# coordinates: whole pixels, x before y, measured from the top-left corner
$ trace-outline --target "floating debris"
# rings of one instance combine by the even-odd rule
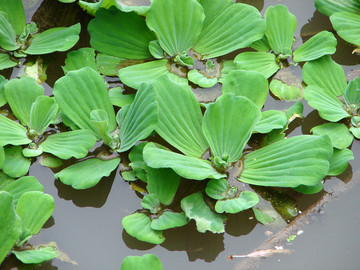
[[[285,249],[281,246],[277,246],[273,249],[258,250],[248,254],[244,255],[232,255],[228,256],[228,260],[232,260],[235,258],[255,258],[264,257],[264,258],[279,254],[289,254],[293,252],[293,250]]]

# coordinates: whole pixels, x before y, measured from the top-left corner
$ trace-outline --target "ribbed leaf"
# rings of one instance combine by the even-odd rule
[[[160,45],[160,44],[158,40],[154,40],[149,43],[149,50],[152,56],[157,59],[161,59],[164,58],[165,53],[164,52]]]
[[[360,127],[352,127],[351,126],[350,131],[353,135],[355,138],[360,139]]]
[[[347,86],[345,75],[343,68],[338,64],[332,60],[330,56],[324,56],[316,60],[305,63],[302,70],[303,74],[303,78],[304,82],[308,85],[316,85],[322,88],[328,92],[333,94],[337,96],[343,95]]]
[[[325,55],[334,54],[336,50],[337,40],[331,32],[325,31],[321,31],[321,32],[312,37],[294,51],[293,56],[293,60],[296,62],[301,62],[314,60],[321,57]]]
[[[38,55],[51,53],[57,51],[63,52],[68,50],[76,44],[79,39],[79,35],[81,28],[80,23],[79,23],[69,27],[62,27],[52,28],[34,36],[30,45],[24,52],[28,54],[33,54]]]
[[[242,69],[252,71],[257,71],[261,73],[267,78],[268,78],[278,71],[280,67],[278,65],[275,60],[275,55],[270,53],[260,52],[243,52],[245,53],[241,53],[235,57],[234,61],[237,69]]]
[[[260,109],[251,101],[248,98],[240,96],[236,97],[231,94],[224,94],[218,98],[216,102],[208,107],[204,115],[203,122],[203,131],[209,143],[210,147],[215,163],[223,161],[228,165],[232,162],[238,161],[242,155],[242,151],[250,137],[256,124],[261,117]]]
[[[256,8],[252,6],[240,3],[229,5],[229,1],[216,0],[210,1],[200,1],[204,8],[206,16],[206,23],[198,39],[193,47],[194,50],[203,55],[204,58],[212,58],[227,54],[238,49],[247,47],[255,41],[260,39],[264,35],[265,29],[265,22]],[[215,14],[214,6],[221,8]],[[206,11],[209,7],[210,11]]]
[[[102,178],[110,175],[112,171],[116,169],[120,162],[120,158],[113,159],[104,161],[100,159],[96,158],[91,158],[72,165],[66,168],[59,172],[54,175],[55,179],[60,179],[61,182],[67,185],[71,185],[75,189],[85,189],[90,188],[96,185]]]
[[[353,140],[353,137],[346,125],[342,123],[326,123],[315,127],[311,129],[311,132],[315,135],[325,135],[329,136],[330,139],[334,148],[341,149],[348,148],[346,147],[350,146]]]
[[[255,50],[262,52],[269,52],[271,49],[266,36],[265,34],[261,39],[254,42],[249,46]]]
[[[91,37],[90,42],[91,46],[98,51],[110,55],[130,59],[146,59],[151,57],[151,55],[148,48],[149,42],[155,39],[153,34],[146,26],[146,24],[143,18],[133,12],[127,13],[114,8],[109,9],[101,9],[96,13],[96,17],[89,23],[88,28]]]
[[[205,17],[202,6],[195,0],[184,0],[180,1],[174,0],[154,0],[146,17],[146,22],[149,28],[154,31],[162,48],[171,56],[172,56],[186,52],[190,49],[197,39],[202,29],[203,22]]]
[[[127,105],[129,105],[134,101],[135,95],[136,94],[123,94],[123,90],[124,91],[121,87],[114,87],[116,88],[111,88],[109,91],[109,95],[112,103],[114,106],[123,107]]]
[[[199,192],[186,197],[181,200],[181,207],[189,219],[194,219],[196,223],[198,231],[204,233],[207,231],[210,231],[214,233],[222,233],[225,231],[223,222],[225,221],[226,217],[222,215],[217,214],[211,211],[211,209],[206,204],[203,199],[203,195]]]
[[[294,101],[301,100],[303,97],[302,88],[297,86],[298,85],[289,85],[285,83],[280,80],[273,78],[270,84],[270,89],[273,95],[277,97],[281,100],[290,101]]]
[[[205,15],[205,19],[203,23],[203,29],[205,29],[208,25],[212,23],[214,19],[226,9],[230,6],[231,6],[235,3],[231,0],[221,0],[223,1],[215,0],[198,0],[198,1],[202,6],[204,10]]]
[[[30,120],[28,126],[30,129],[30,133],[34,132],[38,135],[42,135],[53,120],[56,115],[58,110],[58,106],[55,102],[53,98],[46,96],[38,96],[35,101],[32,105],[30,112]]]
[[[126,59],[118,57],[109,55],[102,53],[98,53],[96,56],[96,66],[100,73],[109,76],[117,76],[122,62]]]
[[[1,219],[0,226],[0,262],[4,262],[3,261],[15,244],[19,237],[21,233],[21,222],[20,218],[16,215],[12,195],[7,192],[0,191],[0,221]]]
[[[161,207],[160,202],[158,198],[155,194],[148,194],[144,196],[141,203],[141,206],[146,209],[150,210],[150,213],[155,214],[161,211]]]
[[[0,144],[0,169],[1,169],[5,159],[5,153],[3,148]]]
[[[253,192],[247,191],[243,191],[235,197],[227,199],[222,199],[217,201],[215,207],[215,211],[218,213],[229,213],[234,214],[248,209],[258,204],[259,200],[258,196]]]
[[[21,35],[23,32],[26,25],[26,20],[22,1],[20,0],[0,0],[0,11],[4,12],[6,15],[8,20],[12,26],[12,27],[15,31],[16,35]]]
[[[160,244],[165,241],[165,237],[163,236],[162,231],[153,230],[150,226],[151,220],[146,214],[142,213],[134,213],[134,214],[124,217],[122,221],[122,224],[126,232],[130,235],[141,241],[142,241],[154,244]]]
[[[5,154],[5,160],[3,164],[2,169],[5,173],[11,177],[15,178],[20,177],[28,173],[30,165],[31,162],[29,158],[25,158],[22,153],[22,147],[20,146],[12,146],[10,147],[6,147],[4,148]]]
[[[10,193],[13,197],[13,202],[16,208],[16,206],[18,201],[23,194],[30,191],[38,191],[43,192],[44,188],[34,176],[24,176],[10,183],[1,190],[5,191]]]
[[[235,70],[230,72],[223,80],[223,84],[222,91],[224,94],[228,93],[232,94],[236,96],[245,96],[256,104],[259,108],[263,107],[269,91],[269,85],[267,80],[264,75],[258,72],[254,71],[239,70]]]
[[[16,66],[18,63],[11,60],[9,55],[5,53],[0,53],[0,70],[10,68]]]
[[[108,118],[107,114],[104,110],[100,109],[98,110],[93,110],[90,114],[90,119],[93,125],[97,130],[101,136],[101,137],[103,141],[106,145],[110,145],[112,139],[108,126]]]
[[[324,119],[329,121],[336,122],[342,119],[350,116],[344,109],[344,104],[334,95],[315,85],[310,85],[304,89],[304,99],[308,102],[310,106],[318,110],[320,116]]]
[[[49,195],[39,191],[31,191],[23,194],[20,198],[17,205],[16,210],[17,215],[21,218],[22,224],[22,232],[20,237],[20,241],[25,239],[34,234],[38,234],[42,227],[45,223],[51,216],[54,210],[54,201],[53,197]]]
[[[218,173],[212,166],[210,162],[208,161],[193,157],[186,156],[163,149],[159,148],[153,143],[148,143],[144,149],[143,156],[145,163],[149,166],[153,168],[170,168],[174,170],[177,174],[184,178],[196,180],[202,180],[207,178],[218,179],[222,178],[226,175]]]
[[[5,14],[0,12],[0,47],[6,50],[11,51],[15,50],[19,48],[19,46],[16,42],[16,35],[15,31],[5,16]]]
[[[330,16],[336,12],[341,12],[343,11],[355,13],[359,13],[360,11],[360,4],[358,0],[315,0],[315,6],[319,12],[328,16]]]
[[[206,186],[205,191],[208,196],[216,200],[219,200],[225,198],[227,194],[226,194],[230,187],[228,182],[225,178],[223,179],[214,179],[209,181]]]
[[[9,145],[7,144],[16,145],[22,145],[27,144],[31,142],[31,140],[29,140],[27,136],[27,132],[26,128],[25,128],[16,122],[11,120],[6,117],[2,115],[0,115],[0,131],[1,129],[0,138],[0,145]]]
[[[58,103],[60,107],[70,120],[82,129],[87,129],[93,131],[99,139],[100,135],[90,120],[90,114],[92,110],[103,109],[107,113],[109,121],[109,129],[112,133],[116,126],[115,115],[113,107],[103,79],[98,73],[89,67],[88,67],[75,71],[71,71],[65,76],[56,81],[53,90],[56,102]]]
[[[266,29],[265,33],[267,37],[269,45],[275,54],[281,54],[285,58],[291,55],[292,51],[293,38],[295,30],[297,25],[296,18],[293,14],[291,14],[286,6],[282,5],[278,5],[276,6],[271,6],[267,9],[265,13]]]
[[[119,135],[121,143],[120,147],[119,152],[123,152],[129,150],[138,141],[144,139],[149,136],[151,132],[155,129],[158,121],[158,111],[159,113],[158,105],[155,98],[155,90],[150,86],[144,83],[137,92],[135,96],[134,102],[130,105],[124,118],[120,126],[119,122],[120,130]]]
[[[175,147],[188,156],[201,157],[209,146],[202,132],[202,115],[200,105],[193,93],[188,85],[180,85],[163,76],[152,83],[152,87],[156,90],[157,100],[159,107],[159,120],[155,131],[170,144]]]
[[[179,213],[169,212],[164,212],[158,217],[153,219],[151,223],[151,228],[155,230],[165,230],[178,227],[181,227],[187,224],[189,221],[186,217],[184,212]]]
[[[355,45],[360,46],[360,15],[351,13],[349,12],[339,12],[332,15],[331,15],[330,19],[332,24],[338,35],[346,41]],[[360,13],[360,7],[359,9],[358,13],[359,11]]]
[[[39,264],[53,259],[58,256],[58,252],[56,249],[55,251],[53,247],[45,247],[40,249],[34,250],[13,251],[12,253],[14,253],[18,260],[19,260],[23,263],[28,264]]]
[[[342,173],[347,169],[348,165],[348,161],[354,159],[354,155],[350,149],[345,148],[345,149],[340,150],[338,149],[334,149],[334,152],[332,157],[330,160],[330,166],[328,174],[329,175],[333,176],[338,175]]]
[[[194,70],[190,70],[187,75],[188,76],[188,80],[195,84],[199,85],[201,87],[205,88],[209,88],[215,85],[218,81],[219,80],[215,77],[213,78],[209,78],[204,75],[197,70],[198,69],[192,69]]]
[[[23,77],[19,79],[13,79],[9,81],[5,85],[5,94],[8,102],[14,115],[20,120],[23,125],[27,125],[30,120],[30,112],[32,105],[35,101],[37,97],[43,95],[44,91],[42,86],[38,85],[34,79],[29,77]]]
[[[121,270],[145,270],[149,269],[156,270],[163,270],[163,268],[161,262],[155,255],[151,254],[146,254],[142,256],[127,256],[124,260],[121,265]]]
[[[62,68],[65,74],[71,71],[80,69],[84,67],[90,67],[96,71],[97,71],[97,68],[95,62],[95,50],[92,48],[82,48],[77,50],[69,52],[65,61],[65,65]]]
[[[288,122],[286,115],[281,111],[275,110],[270,110],[262,112],[262,115],[260,119],[257,123],[254,129],[254,132],[261,133],[268,133],[273,130],[276,129],[283,129],[286,125]]]
[[[330,139],[326,136],[317,136],[301,135],[276,142],[253,152],[245,156],[244,163],[244,169],[240,176],[239,180],[246,183],[264,186],[295,187],[302,185],[313,186],[319,183],[327,175],[329,168],[329,161],[333,153],[333,150]]]
[[[169,169],[157,169],[147,168],[147,189],[149,194],[155,194],[161,203],[165,205],[170,205],[177,191],[180,182],[180,178],[173,170]]]
[[[360,77],[358,77],[348,83],[348,85],[345,91],[344,97],[345,101],[348,106],[355,106],[356,108],[360,108]]]
[[[48,136],[46,140],[39,145],[39,149],[45,152],[50,153],[62,159],[68,159],[74,157],[78,159],[83,158],[87,155],[88,151],[94,146],[96,142],[96,138],[93,133],[87,130],[77,130],[75,131],[63,132],[55,134]]]

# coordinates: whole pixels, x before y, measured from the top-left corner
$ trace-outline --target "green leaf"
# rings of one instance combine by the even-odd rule
[[[221,82],[222,83],[225,78],[231,71],[236,70],[236,66],[234,62],[235,61],[229,60],[222,62],[221,75],[219,82]]]
[[[330,16],[335,13],[338,12],[347,11],[345,12],[359,13],[360,11],[360,5],[359,1],[355,0],[315,0],[315,6],[319,12],[328,16]]]
[[[204,75],[196,69],[192,69],[194,70],[190,70],[187,75],[188,76],[188,80],[195,84],[199,85],[201,87],[205,88],[209,88],[213,86],[217,83],[218,79],[216,77],[212,78],[209,78]]]
[[[135,89],[139,89],[140,85],[143,83],[151,83],[162,75],[166,75],[170,73],[167,67],[168,60],[163,59],[161,60],[153,61],[134,65],[120,69],[118,74],[121,81],[125,84]]]
[[[209,143],[212,154],[216,165],[217,159],[225,161],[228,165],[232,162],[236,162],[241,158],[243,149],[250,137],[256,124],[261,117],[260,109],[251,101],[248,98],[240,96],[236,97],[231,94],[224,94],[218,98],[216,102],[210,105],[205,112],[203,120],[203,131]]]
[[[350,149],[345,148],[345,149],[338,150],[340,149],[334,149],[334,151],[333,155],[330,160],[330,166],[329,170],[328,175],[333,176],[334,176],[338,175],[342,173],[347,169],[348,165],[348,161],[354,159],[354,155]]]
[[[81,129],[87,129],[93,131],[99,139],[101,136],[97,130],[93,125],[90,118],[91,111],[99,109],[103,109],[107,113],[109,121],[109,129],[111,132],[116,128],[115,113],[107,90],[103,78],[95,71],[89,67],[86,67],[79,70],[71,71],[65,76],[57,80],[55,83],[53,93],[54,91],[55,100],[67,117]],[[87,103],[83,103],[85,99]]]
[[[63,52],[68,50],[76,44],[79,39],[79,34],[81,29],[80,22],[74,25],[69,27],[62,27],[52,28],[43,32],[39,34],[34,35],[32,41],[30,45],[24,52],[28,54],[35,55],[39,55],[51,53],[57,51]]]
[[[117,152],[123,152],[129,150],[138,141],[146,138],[153,132],[156,127],[158,120],[158,111],[159,113],[158,105],[155,98],[155,92],[153,88],[149,85],[143,84],[139,89],[136,94],[133,102],[129,107],[125,116],[121,124],[118,122],[120,129],[119,135],[121,143],[120,148]]]
[[[66,59],[65,60],[65,64],[62,68],[65,74],[71,71],[80,69],[84,67],[90,67],[96,71],[97,71],[97,68],[95,62],[95,50],[92,48],[82,48],[77,50],[69,52]]]
[[[144,19],[133,12],[127,13],[114,8],[109,9],[101,9],[96,13],[96,17],[88,23],[88,29],[90,36],[90,41],[91,47],[95,48],[99,52],[118,57],[129,59],[146,59],[151,57],[148,47],[150,41],[154,40],[154,35],[146,26]]]
[[[298,87],[294,85],[289,85],[277,79],[273,79],[270,84],[270,89],[273,94],[281,100],[291,101],[295,101],[299,100],[303,98],[303,95],[301,87]]]
[[[151,220],[146,214],[142,213],[134,213],[134,214],[124,217],[122,221],[122,224],[126,232],[130,235],[141,241],[142,241],[154,244],[160,244],[165,241],[165,237],[163,236],[162,231],[153,230],[151,227]]]
[[[63,161],[60,159],[56,157],[53,157],[50,155],[43,154],[40,158],[40,164],[46,167],[51,168],[57,168],[63,166]]]
[[[142,256],[127,256],[124,260],[121,265],[121,270],[144,270],[148,269],[157,270],[163,270],[163,268],[160,260],[155,255],[151,254],[146,254]]]
[[[349,82],[347,87],[345,91],[344,97],[345,101],[349,108],[354,107],[359,110],[360,106],[360,76]]]
[[[87,130],[74,130],[76,131],[63,132],[55,134],[48,136],[46,140],[39,145],[39,149],[45,152],[50,153],[62,159],[68,159],[72,157],[79,159],[84,158],[87,154],[90,149],[94,146],[96,142],[96,138],[93,133]]]
[[[20,120],[23,125],[27,125],[30,120],[30,112],[32,105],[35,101],[38,96],[42,96],[44,94],[44,90],[42,86],[38,85],[34,79],[29,77],[23,77],[19,79],[12,79],[5,84],[5,92],[6,98],[10,106],[12,111],[16,118]]]
[[[232,94],[236,96],[245,96],[256,104],[259,108],[263,107],[269,91],[269,85],[267,80],[264,75],[260,73],[255,71],[240,70],[236,70],[230,72],[223,80],[223,84],[222,91],[224,94],[228,93]]]
[[[0,171],[0,190],[1,190],[6,186],[15,181],[15,179],[10,177],[7,175],[2,171]]]
[[[43,247],[45,248],[40,248],[36,250],[11,251],[14,253],[18,260],[19,260],[23,263],[28,264],[38,264],[51,260],[55,258],[59,255],[57,251],[52,247]]]
[[[246,191],[242,191],[242,192],[233,198],[226,199],[222,199],[217,201],[215,207],[215,211],[218,213],[222,213],[224,212],[234,214],[248,209],[258,204],[259,200],[258,196],[254,192]]]
[[[226,175],[218,173],[212,166],[210,162],[208,161],[193,157],[190,157],[159,148],[153,143],[150,143],[145,146],[143,154],[144,154],[144,160],[149,167],[156,168],[170,168],[174,170],[177,174],[184,178],[196,180],[202,180],[207,178],[218,179],[222,178]]]
[[[317,136],[301,135],[276,142],[246,155],[244,159],[244,169],[240,176],[239,180],[246,183],[264,186],[295,187],[301,185],[312,186],[318,184],[327,174],[329,167],[329,159],[331,158],[333,150],[330,139],[326,136]]]
[[[260,209],[254,207],[252,208],[255,216],[256,220],[264,225],[267,225],[272,223],[276,220],[274,218],[261,211]]]
[[[40,156],[43,152],[40,148],[39,150],[36,145],[34,147],[29,145],[29,147],[27,148],[23,148],[22,152],[23,156],[28,158]]]
[[[160,202],[158,198],[155,194],[146,194],[142,200],[141,205],[146,209],[151,210],[149,211],[153,214],[155,214],[161,211],[161,207]]]
[[[29,158],[25,158],[22,154],[22,147],[20,146],[12,146],[10,147],[6,147],[4,148],[5,154],[5,160],[2,167],[2,170],[8,175],[15,178],[20,177],[26,174],[29,170],[29,169],[31,162]]]
[[[315,85],[310,85],[304,89],[304,99],[308,102],[310,106],[318,110],[320,116],[324,119],[329,121],[336,122],[344,118],[351,117],[344,109],[344,104],[333,94]]]
[[[38,191],[43,192],[44,188],[34,176],[24,176],[12,182],[3,188],[2,190],[8,192],[13,195],[13,201],[16,208],[18,201],[23,194],[30,191]]]
[[[358,139],[360,139],[360,127],[351,127],[350,130],[351,132],[354,136],[355,137]]]
[[[202,131],[202,114],[200,106],[196,98],[188,85],[181,85],[174,82],[165,76],[163,76],[151,84],[156,91],[159,110],[159,117],[158,124],[155,131],[170,144],[178,149],[186,155],[196,157],[201,157],[209,146]]]
[[[151,228],[155,230],[165,230],[178,227],[181,227],[187,224],[189,221],[186,217],[184,212],[179,213],[169,212],[164,212],[158,217],[153,219],[151,223]]]
[[[105,144],[109,146],[112,141],[112,139],[108,126],[108,117],[106,111],[102,110],[104,109],[100,109],[98,110],[93,110],[90,114],[90,119],[92,123],[97,130]]]
[[[109,160],[104,161],[100,159],[96,158],[91,158],[72,165],[66,168],[59,172],[54,175],[55,179],[60,179],[61,182],[67,185],[71,185],[75,189],[85,189],[90,188],[96,185],[102,178],[110,175],[112,171],[116,169],[120,162],[120,158],[116,158]]]
[[[4,0],[0,0],[0,11],[4,12],[7,16],[8,21],[11,23],[12,27],[17,35],[21,35],[23,32],[26,25],[26,20],[22,1],[20,0],[10,0],[12,1]]]
[[[322,31],[312,37],[303,44],[296,49],[293,54],[293,61],[298,62],[302,62],[314,60],[319,58],[325,55],[334,54],[336,50],[337,41],[335,37],[331,32],[326,31]]]
[[[225,179],[213,179],[208,182],[205,189],[206,194],[210,197],[216,200],[219,200],[225,198],[226,195],[225,194],[229,188],[229,184],[227,180]]]
[[[154,31],[161,46],[170,56],[173,56],[189,50],[196,41],[202,29],[203,22],[205,17],[202,6],[195,0],[184,0],[180,1],[174,0],[153,0],[149,11],[146,16],[146,22],[150,30]]]
[[[302,70],[303,74],[303,78],[304,82],[308,85],[316,85],[322,88],[328,92],[336,96],[343,95],[347,86],[347,84],[344,71],[342,67],[331,59],[331,57],[327,55],[320,58],[316,60],[305,63]]]
[[[287,7],[283,5],[269,6],[265,13],[266,29],[265,33],[267,37],[270,46],[275,54],[277,55],[279,54],[283,56],[279,58],[286,58],[292,54],[292,50],[293,38],[295,30],[297,25],[296,18],[292,13],[290,13]]]
[[[186,197],[181,200],[181,207],[185,213],[188,218],[195,220],[197,226],[197,230],[200,232],[205,233],[206,231],[210,231],[214,233],[222,233],[225,231],[223,222],[225,221],[226,217],[215,213],[210,210],[209,206],[207,206],[203,199],[203,195],[199,192],[193,194]]]
[[[252,44],[249,46],[255,50],[266,53],[270,51],[271,49],[266,36],[265,34],[262,38],[252,43]]]
[[[150,41],[149,46],[149,50],[152,56],[157,59],[162,59],[164,56],[164,52],[160,45],[159,41],[157,40],[152,40],[154,41]]]
[[[260,39],[264,34],[265,30],[265,22],[256,8],[252,6],[240,3],[229,5],[229,1],[217,0],[210,1],[200,1],[204,8],[206,15],[206,22],[196,43],[194,44],[193,49],[207,59],[216,57],[227,54],[238,49],[247,47],[255,41]],[[221,8],[215,11],[212,7]]]
[[[260,119],[257,123],[254,129],[254,132],[266,134],[275,129],[283,129],[286,125],[288,122],[288,120],[286,116],[283,112],[276,110],[270,110],[262,112],[262,115]]]
[[[122,171],[121,173],[121,177],[126,181],[135,181],[139,179],[136,176],[134,171],[132,170],[128,171]]]
[[[21,220],[16,214],[13,202],[13,196],[7,192],[0,191],[0,221],[1,219],[0,226],[0,262],[3,262],[5,258],[15,244],[19,237],[21,233]]]
[[[180,182],[180,178],[173,170],[169,169],[157,169],[147,168],[146,170],[148,179],[147,183],[147,189],[150,194],[155,194],[161,203],[165,205],[170,205],[172,202],[178,188]]]
[[[301,101],[297,101],[296,103],[289,108],[284,112],[288,120],[288,122],[292,122],[295,118],[300,117],[298,118],[303,118],[303,105]]]
[[[0,138],[0,145],[5,145],[9,144],[14,145],[20,145],[27,144],[31,142],[31,140],[29,140],[27,136],[27,132],[26,128],[25,128],[16,122],[11,120],[4,116],[0,114],[0,131],[1,129]]]
[[[175,57],[174,60],[175,63],[179,63],[180,65],[187,66],[193,66],[194,64],[194,59],[190,56],[188,56],[186,51],[183,52]]]
[[[55,102],[53,98],[46,96],[38,96],[35,101],[32,105],[30,112],[30,120],[28,126],[30,130],[30,134],[42,135],[53,120],[57,114],[58,106]]]
[[[293,189],[296,191],[305,194],[312,194],[320,192],[322,189],[323,191],[323,183],[319,182],[321,183],[315,184],[317,185],[311,186],[301,185]]]
[[[312,128],[311,131],[314,135],[328,135],[332,143],[333,147],[338,149],[342,149],[346,148],[351,145],[352,141],[353,141],[353,137],[350,132],[346,125],[342,123],[326,123]]]
[[[147,182],[147,175],[145,171],[147,171],[149,167],[146,164],[143,159],[143,150],[147,142],[143,142],[139,144],[134,146],[131,150],[129,154],[129,159],[131,162],[129,165],[133,170],[137,178],[138,178],[144,182]]]
[[[0,169],[1,169],[5,159],[5,154],[4,150],[2,146],[0,146]]]
[[[1,70],[14,67],[14,66],[18,65],[19,62],[16,62],[10,59],[10,55],[4,53],[0,53],[0,70]]]
[[[118,57],[109,55],[102,53],[98,53],[96,56],[96,66],[100,73],[109,76],[117,76],[122,62],[126,59]]]
[[[278,65],[275,60],[275,55],[270,53],[260,52],[245,52],[241,53],[235,57],[234,61],[236,65],[236,69],[242,69],[252,71],[257,71],[261,73],[267,78],[271,77],[272,75],[278,71],[280,67]]]
[[[112,88],[109,90],[109,94],[111,102],[114,106],[122,107],[132,104],[135,98],[135,94],[123,94],[123,89],[120,87],[114,87],[116,88]]]
[[[13,51],[19,48],[19,46],[16,42],[16,35],[15,31],[5,16],[4,17],[5,14],[0,12],[0,47],[8,51]]]
[[[21,218],[22,224],[22,233],[19,240],[22,241],[32,235],[38,234],[42,227],[52,214],[54,210],[54,201],[53,197],[49,195],[39,191],[31,191],[23,194],[20,198],[17,205],[16,210],[17,215]]]

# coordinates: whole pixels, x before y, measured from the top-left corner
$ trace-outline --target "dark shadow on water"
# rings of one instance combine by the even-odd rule
[[[252,210],[247,210],[236,214],[228,215],[228,218],[226,224],[225,230],[227,234],[237,237],[249,234],[255,227],[257,223]]]
[[[0,266],[0,270],[56,270],[59,268],[57,267],[52,265],[52,261],[49,261],[39,265],[35,264],[24,264],[19,261],[15,256],[15,255],[12,254],[6,258]]]
[[[46,222],[43,226],[43,228],[49,228],[55,225],[55,220],[53,216],[51,216]]]
[[[140,241],[135,238],[131,236],[124,230],[122,232],[122,238],[127,247],[131,249],[142,250],[149,250],[155,247],[156,245]]]
[[[322,124],[327,123],[327,121],[321,118],[319,115],[317,110],[314,110],[311,112],[304,118],[302,128],[302,133],[305,134],[311,134],[310,130],[314,127]]]
[[[264,8],[264,0],[239,0],[235,1],[238,3],[242,3],[254,6],[255,7],[260,11]]]

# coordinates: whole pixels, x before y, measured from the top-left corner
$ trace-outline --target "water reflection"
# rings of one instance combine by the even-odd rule
[[[257,223],[252,210],[246,210],[248,211],[243,211],[239,213],[231,215],[229,215],[226,224],[225,230],[227,234],[237,237],[249,234],[255,227]]]

